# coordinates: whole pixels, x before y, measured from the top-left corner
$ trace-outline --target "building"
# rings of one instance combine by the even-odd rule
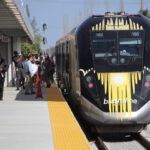
[[[16,51],[21,52],[21,43],[24,42],[34,42],[34,33],[32,28],[30,24],[29,18],[27,16],[25,9],[23,5],[23,1],[21,0],[0,0],[0,54],[6,61],[9,66],[9,69],[7,73],[6,72],[5,86],[11,86],[13,85],[14,73],[14,67],[12,61],[13,51]]]

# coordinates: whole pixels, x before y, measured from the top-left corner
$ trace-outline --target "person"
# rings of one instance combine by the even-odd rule
[[[38,65],[36,61],[35,60],[34,58],[32,61],[32,68],[33,78],[33,82],[37,81],[36,80],[36,76],[38,71]]]
[[[4,99],[3,98],[3,94],[4,84],[5,77],[5,73],[8,69],[8,65],[5,64],[5,60],[3,58],[2,59],[0,55],[0,100]]]
[[[40,78],[41,83],[45,81],[45,65],[43,59],[43,57],[40,57],[40,62],[38,68],[38,70]]]
[[[50,59],[47,53],[45,56],[45,79],[47,86],[47,88],[50,88],[51,84],[50,83]]]
[[[15,90],[19,90],[19,87],[22,85],[24,89],[24,75],[23,62],[22,64],[23,60],[23,55],[20,54],[16,51],[14,51],[14,53],[13,60],[15,64],[16,78],[16,83],[17,89]]]
[[[36,75],[38,70],[38,66],[35,61],[34,59],[32,62],[32,72],[34,76]]]
[[[24,66],[24,69],[26,81],[25,94],[25,95],[34,94],[36,93],[33,91],[33,77],[34,75],[32,69],[32,56],[29,55],[28,58],[28,62],[27,60]],[[32,93],[29,93],[29,89],[30,91]]]

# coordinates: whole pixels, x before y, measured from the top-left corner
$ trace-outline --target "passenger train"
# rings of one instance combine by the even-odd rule
[[[56,42],[56,72],[58,83],[58,85],[64,93],[70,93],[74,100],[78,105],[85,120],[96,127],[97,132],[104,133],[116,132],[129,133],[138,133],[150,123],[150,20],[146,17],[142,15],[131,15],[123,13],[106,13],[103,15],[94,15],[85,20],[85,21],[75,28],[67,35]]]

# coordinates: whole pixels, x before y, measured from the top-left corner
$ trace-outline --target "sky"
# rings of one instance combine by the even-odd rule
[[[30,18],[31,18],[35,17],[37,24],[37,28],[39,29],[39,33],[43,36],[46,36],[47,40],[47,44],[42,46],[43,49],[49,48],[55,46],[56,41],[61,37],[67,32],[72,29],[76,26],[83,20],[92,14],[103,14],[108,10],[114,12],[119,12],[120,10],[120,0],[24,0],[24,7],[27,3],[28,4],[30,12]],[[131,14],[136,14],[141,8],[141,0],[124,0],[124,9],[126,13]],[[149,9],[150,11],[150,0],[144,0],[144,9]],[[47,25],[47,29],[45,33],[43,33],[42,28],[42,26],[45,22]],[[64,27],[64,23],[66,27],[65,29]],[[89,10],[87,13],[87,9]]]

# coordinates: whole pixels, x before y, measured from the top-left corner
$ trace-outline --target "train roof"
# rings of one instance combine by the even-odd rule
[[[94,26],[95,24],[100,23],[104,18],[106,22],[108,18],[109,19],[112,19],[114,23],[116,20],[116,18],[123,19],[124,21],[124,22],[130,19],[134,22],[137,23],[138,23],[143,26],[143,27],[148,25],[149,27],[150,23],[150,19],[149,19],[146,17],[140,14],[128,14],[124,12],[106,12],[105,14],[101,15],[93,15],[89,17],[79,25],[71,30],[67,35],[59,39],[56,43],[56,45],[59,43],[63,43],[64,41],[68,41],[74,38],[76,33],[77,35],[84,27],[84,30],[88,29],[90,26]]]
[[[120,17],[133,16],[138,16],[141,14],[130,14],[123,12],[106,12],[105,14],[101,15],[92,15],[92,17]]]
[[[77,27],[74,27],[72,30],[63,37],[59,39],[56,43],[56,45],[57,47],[57,43],[65,43],[63,42],[74,38],[75,30],[76,32]]]

